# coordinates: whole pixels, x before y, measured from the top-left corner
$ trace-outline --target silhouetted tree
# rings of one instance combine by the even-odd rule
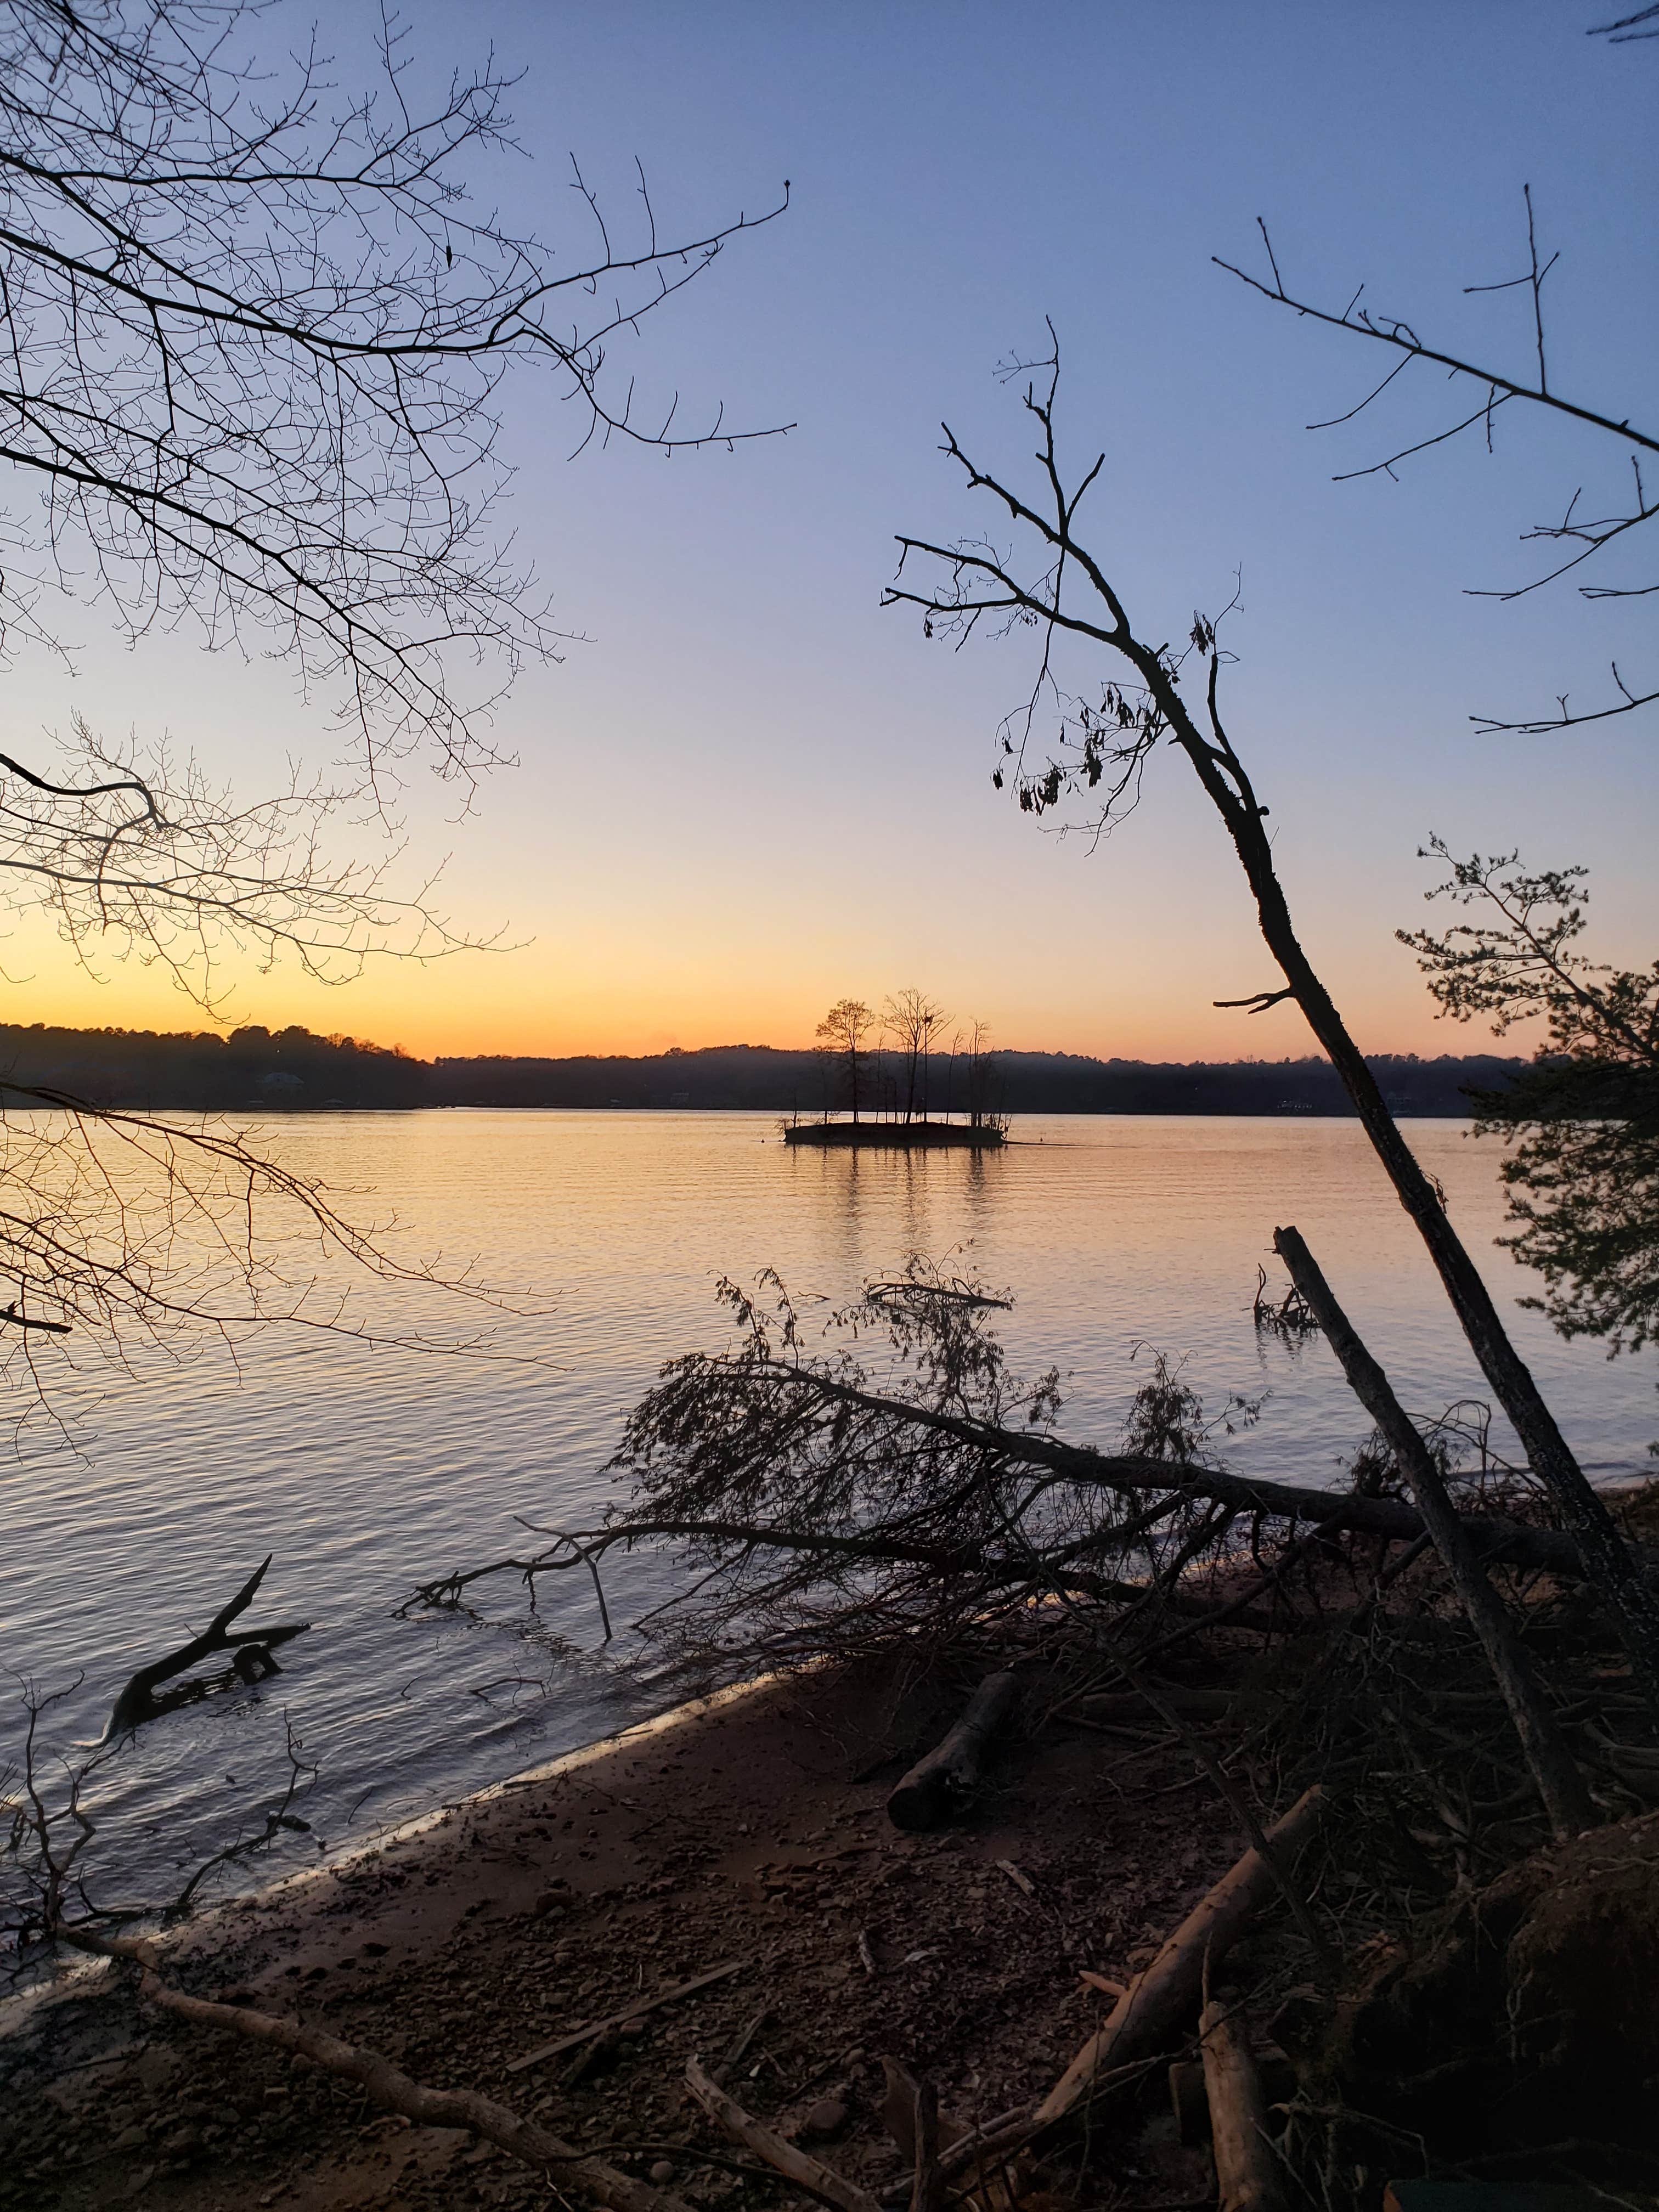
[[[944,1022],[948,1018],[939,1003],[915,987],[908,987],[884,1000],[883,1018],[886,1030],[895,1039],[902,1069],[904,1085],[903,1119],[907,1124],[913,1121],[919,1103],[926,1119],[927,1091],[927,1064],[931,1048]]]
[[[1603,37],[1614,45],[1659,38],[1659,0],[1656,3],[1644,8],[1631,15],[1591,28],[1588,35]],[[1640,27],[1650,24],[1655,25],[1653,29]]]
[[[990,1025],[976,1017],[971,1023],[963,1044],[966,1069],[969,1125],[977,1127],[998,1119],[1001,1101],[998,1092],[996,1062],[990,1046]]]
[[[1515,277],[1464,287],[1467,295],[1522,291],[1529,303],[1531,364],[1501,370],[1483,365],[1456,343],[1425,339],[1412,321],[1362,306],[1363,283],[1341,311],[1320,307],[1285,286],[1266,225],[1257,218],[1270,273],[1258,276],[1218,258],[1220,266],[1269,300],[1304,317],[1376,343],[1397,357],[1387,374],[1352,407],[1310,428],[1328,429],[1349,423],[1390,393],[1396,400],[1406,389],[1401,374],[1420,365],[1462,391],[1464,403],[1450,422],[1425,432],[1418,423],[1380,457],[1338,473],[1337,482],[1395,472],[1405,462],[1468,433],[1482,437],[1492,452],[1495,426],[1504,410],[1519,406],[1550,411],[1620,448],[1628,470],[1626,495],[1611,495],[1606,513],[1583,512],[1582,485],[1566,501],[1559,520],[1534,526],[1523,538],[1553,547],[1547,565],[1524,584],[1473,593],[1508,604],[1573,575],[1613,546],[1627,552],[1632,536],[1659,517],[1659,501],[1645,479],[1659,451],[1659,426],[1638,427],[1626,412],[1589,404],[1587,396],[1564,392],[1551,380],[1544,287],[1561,256],[1542,252],[1529,185],[1524,189],[1528,265]],[[1482,732],[1538,734],[1608,719],[1659,703],[1659,687],[1632,687],[1614,660],[1611,666],[1612,696],[1596,708],[1575,709],[1564,692],[1553,714],[1518,719],[1477,714],[1469,718]],[[1576,586],[1586,602],[1606,603],[1651,596],[1659,583],[1594,580]],[[1633,15],[1601,29],[1622,33],[1644,18]]]
[[[854,1123],[859,1121],[861,1098],[865,1092],[864,1074],[876,1018],[867,1003],[848,998],[836,1002],[816,1030],[827,1060],[843,1083],[848,1097]]]
[[[1534,1063],[1509,1090],[1474,1093],[1481,1127],[1519,1140],[1501,1170],[1517,1233],[1501,1241],[1545,1278],[1545,1296],[1522,1302],[1547,1314],[1564,1336],[1602,1336],[1614,1352],[1659,1340],[1659,961],[1645,970],[1619,970],[1594,963],[1573,948],[1585,929],[1586,871],[1579,867],[1530,874],[1513,854],[1453,861],[1451,878],[1427,896],[1453,898],[1477,917],[1436,936],[1427,930],[1397,933],[1416,952],[1443,1012],[1460,1022],[1488,1016],[1498,1035],[1522,1021],[1542,1018],[1548,1031]],[[1447,848],[1436,839],[1432,851],[1449,861]]]
[[[162,749],[109,744],[77,721],[53,758],[0,755],[0,866],[7,904],[45,908],[76,953],[161,962],[202,1004],[212,1005],[218,957],[235,946],[340,981],[374,948],[424,955],[458,942],[416,893],[394,896],[382,861],[328,857],[322,830],[350,801],[356,830],[383,810],[400,765],[416,755],[464,786],[496,759],[489,714],[523,662],[554,654],[559,637],[494,520],[505,478],[495,404],[508,367],[544,371],[573,413],[573,444],[622,438],[669,450],[743,436],[717,413],[682,433],[676,406],[645,423],[611,349],[710,264],[748,217],[661,237],[642,184],[635,238],[614,240],[579,173],[572,201],[589,236],[548,246],[471,204],[467,170],[511,143],[506,76],[461,71],[423,108],[402,35],[386,19],[376,87],[337,95],[315,42],[292,51],[275,8],[249,0],[0,0],[0,460],[10,479],[0,634],[60,650],[57,599],[100,603],[130,640],[161,628],[285,660],[303,690],[324,695],[346,737],[344,772],[240,801]],[[16,1332],[89,1328],[110,1340],[204,1319],[217,1328],[304,1304],[305,1285],[277,1292],[251,1199],[264,1191],[362,1258],[369,1249],[308,1183],[245,1152],[240,1144],[10,1085],[9,1103],[54,1109],[0,1123],[0,1266],[15,1286],[2,1319]],[[190,1231],[218,1255],[212,1288],[171,1272]]]
[[[1011,763],[1021,807],[1041,814],[1073,793],[1097,794],[1093,828],[1103,836],[1138,799],[1147,760],[1166,741],[1184,755],[1229,834],[1255,899],[1262,937],[1285,981],[1237,1003],[1257,1011],[1293,999],[1340,1075],[1372,1146],[1424,1241],[1480,1366],[1617,1620],[1649,1700],[1659,1711],[1659,1597],[1641,1577],[1604,1503],[1588,1481],[1504,1326],[1485,1283],[1447,1216],[1438,1192],[1404,1140],[1376,1079],[1297,937],[1274,862],[1267,812],[1221,717],[1222,657],[1214,623],[1195,616],[1187,644],[1178,651],[1136,623],[1105,562],[1077,534],[1078,509],[1104,465],[1104,453],[1070,483],[1060,460],[1054,417],[1060,370],[1058,344],[1043,362],[1012,365],[1025,381],[1024,404],[1037,430],[1037,486],[1029,494],[973,462],[946,425],[943,449],[963,470],[969,489],[988,494],[1030,550],[1027,562],[983,537],[946,542],[902,536],[900,574],[883,601],[921,609],[927,635],[964,638],[989,617],[1003,634],[1036,635],[1039,665],[1023,708],[1002,729],[999,786]],[[1054,671],[1054,654],[1068,641],[1122,666],[1123,679],[1103,678],[1091,698],[1064,694]],[[1040,705],[1059,714],[1057,751],[1040,768],[1026,758]],[[935,572],[926,587],[908,581],[913,560]],[[1194,710],[1182,688],[1194,673],[1204,703]]]

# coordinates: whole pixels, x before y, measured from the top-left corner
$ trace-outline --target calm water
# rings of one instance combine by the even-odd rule
[[[321,1771],[302,1809],[314,1832],[253,1863],[259,1877],[362,1839],[377,1826],[595,1737],[651,1705],[649,1684],[620,1683],[601,1657],[592,1589],[568,1578],[544,1585],[538,1626],[505,1583],[489,1593],[489,1619],[392,1616],[414,1580],[515,1548],[515,1516],[588,1521],[611,1494],[601,1471],[625,1412],[668,1355],[722,1340],[713,1279],[775,1264],[795,1289],[838,1302],[915,1251],[950,1254],[1016,1295],[1004,1334],[1030,1371],[1056,1363],[1070,1379],[1066,1432],[1109,1444],[1145,1368],[1137,1343],[1188,1356],[1188,1376],[1215,1406],[1231,1391],[1273,1393],[1262,1424],[1231,1450],[1240,1468],[1332,1481],[1365,1427],[1322,1346],[1296,1354],[1255,1341],[1249,1306],[1275,1224],[1296,1223],[1413,1411],[1430,1413],[1481,1387],[1425,1260],[1354,1124],[1326,1121],[1026,1117],[1003,1155],[793,1153],[764,1115],[544,1113],[293,1117],[275,1132],[284,1158],[362,1196],[359,1212],[398,1217],[407,1244],[456,1266],[471,1255],[538,1313],[499,1324],[489,1358],[272,1334],[243,1348],[240,1378],[221,1355],[147,1369],[89,1406],[85,1457],[36,1443],[0,1472],[0,1665],[82,1686],[63,1709],[64,1735],[95,1736],[125,1675],[213,1612],[267,1550],[276,1553],[259,1619],[313,1618],[276,1680],[146,1729],[101,1789],[106,1897],[163,1897],[173,1868],[272,1800],[287,1714]],[[1577,1448],[1600,1480],[1643,1474],[1659,1421],[1653,1358],[1612,1363],[1516,1311],[1515,1330]],[[1491,1241],[1502,1224],[1495,1148],[1449,1123],[1413,1123],[1407,1131],[1506,1309],[1528,1284]],[[672,1566],[642,1560],[611,1588],[619,1628],[672,1586]],[[439,1299],[368,1291],[359,1310],[437,1327],[457,1317]]]

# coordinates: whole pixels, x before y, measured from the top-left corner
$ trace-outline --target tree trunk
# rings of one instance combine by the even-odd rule
[[[1204,2077],[1208,2100],[1219,2212],[1285,2212],[1286,2203],[1279,2164],[1267,2135],[1267,2107],[1261,2080],[1244,2028],[1227,2006],[1213,2002],[1206,2006],[1200,2021]]]
[[[1508,1337],[1490,1293],[1447,1216],[1439,1194],[1407,1145],[1368,1066],[1296,936],[1285,893],[1277,876],[1263,809],[1220,723],[1215,699],[1219,663],[1212,653],[1208,708],[1215,743],[1201,734],[1161,655],[1133,640],[1111,640],[1135,665],[1228,830],[1257,905],[1261,935],[1286,980],[1286,991],[1274,995],[1293,997],[1340,1078],[1370,1142],[1429,1252],[1476,1358],[1526,1449],[1531,1467],[1548,1489],[1562,1525],[1577,1541],[1587,1573],[1613,1609],[1634,1671],[1650,1704],[1659,1716],[1659,1595],[1644,1582],[1609,1512],[1583,1474],[1526,1365]]]
[[[1555,1723],[1505,1608],[1478,1559],[1433,1458],[1379,1366],[1348,1320],[1299,1233],[1292,1227],[1275,1230],[1274,1246],[1330,1344],[1352,1388],[1387,1440],[1492,1667],[1558,1840],[1564,1840],[1593,1824],[1596,1814],[1583,1778]]]

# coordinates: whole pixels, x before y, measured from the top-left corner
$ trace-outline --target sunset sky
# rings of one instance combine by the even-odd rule
[[[1242,582],[1230,725],[1272,812],[1300,930],[1368,1050],[1445,1051],[1485,1042],[1437,1023],[1393,930],[1423,920],[1424,838],[1591,866],[1598,947],[1633,964],[1656,951],[1659,720],[1650,712],[1556,739],[1476,737],[1468,717],[1600,699],[1613,658],[1632,682],[1659,683],[1652,600],[1586,605],[1566,586],[1505,605],[1468,594],[1534,572],[1521,531],[1555,519],[1577,485],[1595,514],[1626,495],[1628,460],[1610,441],[1511,410],[1492,459],[1474,440],[1358,483],[1330,480],[1445,419],[1461,395],[1425,382],[1345,428],[1310,435],[1304,424],[1344,413],[1389,366],[1376,348],[1292,320],[1214,268],[1212,254],[1258,266],[1262,215],[1288,280],[1340,309],[1356,289],[1445,343],[1525,371],[1532,338],[1524,294],[1462,295],[1524,265],[1526,182],[1551,251],[1555,385],[1618,416],[1653,413],[1659,47],[1588,40],[1597,0],[1394,0],[1387,6],[1099,0],[1091,4],[591,5],[418,0],[408,12],[430,78],[497,55],[527,75],[513,101],[526,154],[482,179],[514,222],[576,242],[572,150],[625,236],[641,157],[664,231],[762,209],[791,179],[791,212],[732,250],[617,358],[647,391],[750,426],[793,422],[788,436],[682,458],[594,448],[571,462],[572,420],[529,380],[508,385],[503,443],[520,473],[503,515],[581,643],[523,678],[496,730],[521,764],[485,785],[468,820],[418,778],[407,793],[410,878],[450,854],[440,902],[466,930],[516,945],[422,969],[384,965],[333,993],[284,971],[240,978],[229,1012],[439,1052],[645,1051],[726,1042],[804,1043],[829,1000],[920,983],[1012,1045],[1161,1058],[1277,1056],[1310,1048],[1293,1007],[1254,1018],[1210,1006],[1275,981],[1225,839],[1177,756],[1158,761],[1139,815],[1101,850],[1044,833],[990,785],[995,728],[1028,678],[1030,636],[951,651],[878,602],[898,531],[944,538],[998,526],[937,451],[941,416],[1001,469],[1022,465],[1030,435],[994,365],[1058,327],[1069,368],[1063,413],[1074,458],[1107,453],[1091,525],[1146,633],[1177,639]],[[291,753],[325,763],[331,737],[280,664],[158,637],[127,653],[88,604],[52,617],[76,649],[75,673],[20,646],[6,680],[3,750],[24,753],[77,708],[100,728],[171,738],[255,792]],[[203,1018],[157,975],[82,975],[43,929],[24,923],[1,950],[1,1018],[182,1029]],[[362,36],[368,10],[343,0],[329,33]],[[1636,555],[1603,580],[1647,581]]]

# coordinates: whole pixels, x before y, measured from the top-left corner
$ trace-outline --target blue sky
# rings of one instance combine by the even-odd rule
[[[1176,637],[1243,581],[1230,725],[1269,802],[1301,930],[1370,1049],[1450,1049],[1391,930],[1420,921],[1424,836],[1593,867],[1599,942],[1612,957],[1651,957],[1659,716],[1634,717],[1565,739],[1477,738],[1467,717],[1598,693],[1610,659],[1656,679],[1653,601],[1588,607],[1561,589],[1504,606],[1466,593],[1530,574],[1516,538],[1582,484],[1598,512],[1624,489],[1625,457],[1610,441],[1511,410],[1492,459],[1474,441],[1360,483],[1330,481],[1455,401],[1427,381],[1342,431],[1304,428],[1352,404],[1384,364],[1358,342],[1297,322],[1222,275],[1210,257],[1259,261],[1255,217],[1267,219],[1286,279],[1339,307],[1354,290],[1474,355],[1525,368],[1530,339],[1522,295],[1462,295],[1523,265],[1525,182],[1559,266],[1549,280],[1555,383],[1622,416],[1654,415],[1656,47],[1589,40],[1595,5],[1506,5],[565,6],[486,0],[410,13],[423,69],[471,65],[488,45],[527,75],[514,101],[525,152],[483,179],[512,219],[575,244],[570,153],[625,228],[641,157],[664,231],[766,205],[789,178],[791,212],[732,249],[627,355],[643,389],[790,434],[726,454],[587,453],[569,463],[570,421],[526,380],[508,391],[504,445],[518,469],[509,519],[581,643],[520,684],[500,730],[521,762],[455,827],[435,794],[411,798],[416,849],[451,852],[448,904],[478,927],[506,919],[524,949],[425,970],[383,969],[335,995],[283,973],[246,980],[237,1011],[449,1050],[562,1050],[805,1038],[828,999],[921,982],[1012,1044],[1187,1058],[1302,1051],[1307,1034],[1292,1008],[1255,1020],[1209,1006],[1271,980],[1231,856],[1178,760],[1162,763],[1136,821],[1097,854],[1044,835],[989,787],[995,724],[1021,695],[1024,647],[979,643],[956,655],[878,604],[898,531],[945,537],[988,524],[937,451],[941,416],[999,466],[1018,468],[1031,441],[994,364],[1058,326],[1066,356],[1064,419],[1074,456],[1107,453],[1092,531],[1146,630]],[[26,662],[8,684],[15,735],[80,708],[105,726],[159,727],[257,781],[258,751],[326,754],[327,733],[277,668],[161,641],[118,653],[85,615],[79,676]],[[10,1018],[190,1024],[188,1004],[131,975],[94,989],[27,933],[9,952]]]

